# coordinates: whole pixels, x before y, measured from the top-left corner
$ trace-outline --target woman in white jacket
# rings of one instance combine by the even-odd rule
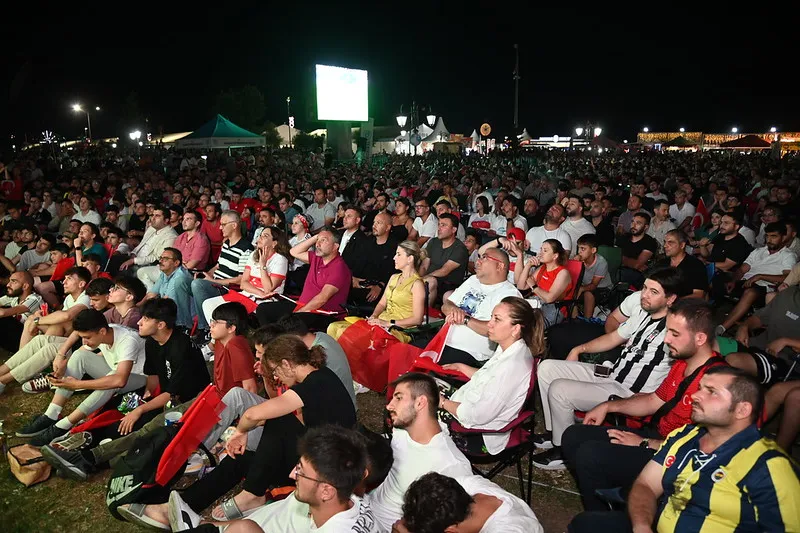
[[[441,419],[451,427],[453,419],[466,428],[490,430],[502,429],[518,416],[527,397],[533,368],[533,354],[540,356],[544,351],[544,321],[540,310],[532,308],[526,300],[518,297],[505,297],[494,309],[488,325],[488,338],[498,344],[495,353],[482,368],[474,368],[462,363],[447,364],[443,368],[457,370],[471,379],[448,398],[440,397],[440,407],[444,412]],[[496,454],[506,448],[511,432],[496,434],[460,433],[450,430],[451,437],[461,450],[472,454],[483,453]]]

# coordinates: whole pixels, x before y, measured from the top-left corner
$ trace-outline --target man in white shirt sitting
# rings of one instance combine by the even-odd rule
[[[415,202],[415,209],[416,217],[413,222],[412,230],[409,234],[409,240],[415,240],[421,248],[432,238],[437,237],[438,225],[438,220],[432,213],[427,198],[423,197]]]
[[[0,347],[12,353],[16,352],[19,348],[19,342],[23,329],[23,325],[27,318],[41,306],[42,300],[40,296],[33,291],[34,279],[28,272],[20,271],[11,274],[6,288],[6,295],[0,297],[0,329],[3,333],[0,337]]]
[[[408,373],[399,378],[392,384],[395,388],[392,398],[387,407],[393,426],[392,440],[393,464],[387,477],[368,497],[372,510],[381,528],[388,531],[402,515],[403,497],[410,485],[422,475],[433,472],[451,476],[463,476],[472,474],[470,463],[448,435],[442,431],[437,418],[437,410],[439,406],[439,391],[435,381],[428,374]]]
[[[397,533],[412,533],[434,531],[456,531],[466,533],[500,533],[513,532],[540,533],[544,531],[531,508],[522,500],[504,490],[494,483],[480,476],[474,475],[453,478],[436,473],[428,473],[413,483],[406,494],[403,510],[403,520],[395,524],[393,531]]]
[[[663,253],[664,243],[665,237],[668,232],[676,228],[675,224],[670,220],[669,211],[669,203],[665,200],[659,199],[654,202],[653,215],[649,226],[646,233],[655,239],[658,244],[659,255]]]
[[[248,519],[200,525],[201,516],[194,512],[181,498],[178,492],[174,491],[170,494],[169,505],[170,524],[173,531],[191,531],[217,533],[224,527],[225,533],[261,533],[265,531],[292,533],[329,532],[376,533],[380,531],[367,499],[355,496],[354,491],[364,477],[367,470],[368,460],[363,437],[354,431],[335,426],[329,425],[310,429],[299,443],[300,460],[289,476],[296,481],[296,490],[281,501],[260,507],[251,514]]]
[[[516,197],[510,196],[506,196],[502,201],[500,208],[501,210],[500,214],[495,215],[491,228],[497,236],[506,236],[509,230],[515,227],[519,228],[524,232],[528,232],[527,220],[519,214]]]
[[[573,250],[573,242],[568,232],[560,227],[565,220],[566,209],[560,204],[553,204],[548,210],[544,218],[544,225],[532,228],[526,233],[526,249],[538,253],[544,240],[551,239],[558,239],[568,254]]]
[[[683,230],[691,223],[695,213],[695,206],[688,202],[686,192],[682,189],[678,189],[674,196],[676,202],[669,207],[669,215],[678,229]]]
[[[169,224],[169,211],[161,207],[155,207],[150,218],[150,226],[145,232],[141,242],[132,252],[132,257],[127,260],[120,265],[119,270],[125,270],[133,267],[148,266],[158,262],[160,256],[164,249],[172,246],[177,237],[177,233]]]
[[[578,196],[573,194],[569,196],[568,202],[566,208],[566,218],[561,225],[560,228],[568,233],[572,244],[575,245],[575,250],[577,253],[577,243],[579,238],[586,234],[596,234],[596,229],[592,223],[583,216],[583,208],[582,199]]]

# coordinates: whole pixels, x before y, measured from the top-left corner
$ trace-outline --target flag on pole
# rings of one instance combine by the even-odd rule
[[[704,202],[702,198],[701,198],[696,209],[695,214],[692,220],[691,225],[692,230],[696,230],[710,221],[710,214],[706,207]]]

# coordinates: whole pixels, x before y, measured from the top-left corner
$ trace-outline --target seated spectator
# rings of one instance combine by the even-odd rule
[[[655,256],[658,250],[658,243],[647,232],[651,220],[650,215],[644,212],[639,212],[634,215],[629,230],[626,234],[618,236],[617,245],[622,251],[622,266],[619,271],[620,280],[634,285],[637,289],[641,287],[644,276],[643,272],[647,269],[649,261]]]
[[[441,219],[442,215],[447,214],[452,214],[458,221],[459,217],[458,211],[453,208],[451,202],[445,199],[440,199],[435,205],[437,218]],[[456,236],[459,241],[464,242],[465,238],[465,231],[464,226],[459,222],[456,228]]]
[[[642,197],[634,193],[629,196],[627,203],[627,210],[620,215],[617,223],[616,232],[618,236],[631,234],[631,232],[634,216],[642,211]]]
[[[736,340],[745,347],[746,351],[729,354],[726,358],[730,365],[740,368],[757,377],[762,384],[771,385],[784,379],[792,365],[793,354],[800,351],[800,318],[798,311],[800,304],[800,286],[795,285],[779,292],[777,296],[767,305],[750,316],[736,331]],[[766,327],[766,330],[753,337],[750,334]]]
[[[283,294],[289,259],[289,246],[286,237],[281,230],[273,226],[269,226],[260,233],[256,248],[252,253],[247,261],[239,286],[240,290],[229,289],[224,295],[211,298],[204,301],[202,307],[206,320],[210,318],[215,308],[225,302],[235,301],[241,303],[249,313],[254,313],[259,304],[273,300],[273,295]]]
[[[135,269],[157,263],[158,259],[165,248],[172,246],[177,237],[175,230],[168,223],[168,210],[161,207],[154,207],[150,219],[150,225],[145,232],[139,244],[131,251],[130,258],[119,265],[118,270]],[[110,265],[109,270],[114,273],[114,267]]]
[[[33,277],[25,271],[18,271],[10,274],[5,290],[6,294],[0,298],[0,329],[3,333],[0,337],[0,347],[13,354],[19,350],[19,343],[24,327],[23,325],[29,316],[37,311],[42,305],[41,297],[33,291]],[[5,387],[5,383],[0,380],[0,393]]]
[[[182,230],[170,247],[180,251],[182,260],[181,266],[189,270],[205,271],[210,253],[210,244],[207,237],[201,230],[202,219],[196,211],[188,210],[182,216]],[[152,290],[160,276],[161,270],[161,264],[153,266],[142,266],[135,275],[146,285],[148,291]]]
[[[782,407],[783,412],[775,439],[777,443],[789,455],[800,431],[800,380],[793,380],[776,383],[767,390],[765,401],[765,420],[771,420]]]
[[[663,251],[665,237],[668,232],[676,228],[675,224],[670,220],[669,207],[669,203],[664,199],[659,199],[654,202],[653,216],[646,233],[658,243],[658,252],[660,255]]]
[[[547,327],[554,325],[561,320],[562,316],[559,308],[552,304],[561,300],[573,290],[573,283],[569,272],[566,267],[567,259],[566,251],[561,247],[560,241],[553,239],[547,239],[542,244],[538,254],[527,259],[523,265],[517,261],[516,270],[517,288],[522,292],[531,291],[531,305],[542,310]]]
[[[285,224],[279,224],[279,221],[273,208],[268,205],[263,205],[258,211],[258,227],[255,227],[252,233],[251,245],[255,248],[258,238],[263,230],[268,227],[275,226],[280,227],[281,229],[285,228]]]
[[[99,256],[101,260],[100,267],[104,267],[108,259],[108,254],[101,241],[99,241],[100,237],[100,233],[98,227],[91,223],[85,223],[81,225],[78,235],[74,240],[74,244],[76,266],[83,266],[83,255],[93,254]]]
[[[16,230],[15,235],[11,242],[6,246],[5,253],[5,257],[9,259],[15,266],[21,261],[22,255],[29,251],[35,250],[39,236],[39,231],[32,223]]]
[[[207,344],[209,338],[209,324],[203,312],[202,305],[206,300],[228,292],[230,286],[239,285],[247,263],[252,251],[250,244],[243,236],[243,230],[240,215],[234,211],[225,211],[220,218],[220,227],[225,240],[222,246],[217,264],[205,273],[196,273],[191,285],[195,314],[197,318],[197,331],[195,338],[200,345]],[[204,229],[209,226],[204,223]]]
[[[73,327],[88,349],[79,350],[66,360],[60,350],[53,364],[54,371],[50,381],[57,389],[46,411],[34,419],[16,434],[21,437],[32,437],[30,443],[35,446],[42,446],[67,433],[75,425],[102,407],[116,394],[137,390],[145,386],[146,378],[143,372],[144,362],[144,341],[136,332],[118,325],[109,325],[102,313],[93,309],[85,309],[75,317]],[[59,419],[62,409],[75,390],[80,389],[92,391],[68,416]],[[102,358],[91,351],[99,348]],[[91,379],[82,379],[87,373]]]
[[[666,233],[664,240],[664,252],[666,257],[656,264],[656,268],[669,267],[676,268],[682,272],[684,281],[687,286],[681,294],[699,298],[703,298],[709,289],[708,277],[705,267],[701,261],[695,257],[687,254],[685,250],[688,239],[685,233],[676,229]]]
[[[544,323],[541,312],[535,310],[522,298],[506,296],[494,309],[488,324],[487,338],[498,345],[494,354],[484,366],[477,368],[461,363],[446,364],[444,368],[459,371],[470,379],[447,398],[442,396],[438,402],[442,411],[440,417],[450,430],[450,434],[459,449],[472,454],[498,454],[505,449],[511,433],[460,433],[452,427],[453,420],[468,429],[496,430],[504,428],[518,416],[528,395],[534,355],[539,358],[545,352]],[[496,386],[503,383],[504,394],[498,396]]]
[[[458,219],[453,215],[448,213],[443,215],[438,224],[438,232],[436,237],[427,242],[427,257],[423,262],[421,269],[424,281],[428,283],[429,293],[429,305],[433,305],[437,302],[442,300],[446,293],[456,288],[463,280],[465,276],[468,260],[467,250],[463,243],[456,238],[456,229],[458,225]]]
[[[393,258],[398,243],[390,239],[391,217],[388,213],[377,213],[370,228],[371,235],[367,235],[360,229],[361,221],[361,209],[347,205],[344,221],[344,231],[341,238],[340,253],[352,274],[352,278],[349,299],[359,304],[368,305],[376,303],[394,270]]]
[[[413,205],[409,199],[404,197],[395,198],[395,211],[392,217],[392,225],[389,236],[399,243],[407,240],[413,227]]]
[[[797,222],[792,220],[785,220],[786,228],[786,236],[784,239],[784,243],[787,248],[800,258],[800,237],[797,236]]]
[[[538,253],[543,242],[548,239],[557,239],[568,253],[573,249],[573,243],[568,233],[559,226],[565,221],[565,208],[559,204],[554,204],[548,210],[544,218],[544,226],[531,228],[526,234],[525,238],[527,249],[533,252]]]
[[[108,296],[107,301],[111,306],[104,314],[109,324],[119,324],[132,329],[136,329],[142,315],[138,304],[144,299],[146,292],[144,285],[137,279],[132,278],[128,276],[118,276],[114,281]]]
[[[695,206],[690,203],[685,190],[679,189],[675,192],[674,197],[675,203],[669,207],[669,216],[680,231],[685,232],[690,225],[695,213]]]
[[[145,301],[158,297],[173,299],[177,306],[177,326],[182,328],[186,331],[190,331],[193,326],[193,305],[191,300],[192,294],[191,290],[192,278],[190,274],[183,266],[183,258],[181,252],[174,248],[169,247],[164,249],[159,259],[159,277],[152,289],[148,290],[144,298]]]
[[[49,366],[54,360],[59,349],[65,342],[73,330],[73,319],[81,312],[90,307],[90,300],[83,290],[91,280],[89,272],[84,267],[74,267],[67,271],[64,281],[64,285],[67,296],[61,311],[55,311],[43,316],[42,311],[38,310],[27,317],[19,343],[20,350],[0,367],[0,393],[13,381],[23,383]]]
[[[96,227],[100,225],[102,221],[101,216],[93,208],[93,202],[89,195],[85,194],[81,194],[78,204],[79,208],[73,217],[75,219],[82,223],[92,223]]]
[[[438,221],[431,211],[431,206],[428,200],[424,196],[415,201],[415,211],[416,217],[413,222],[409,237],[410,240],[415,240],[421,248],[424,248],[428,240],[437,236]]]
[[[103,278],[110,281],[112,278],[110,274],[102,271],[103,265],[103,259],[98,255],[93,253],[84,255],[82,260],[83,266],[88,269],[93,280]]]
[[[709,222],[704,225],[689,232],[690,238],[689,243],[691,247],[695,248],[694,255],[700,255],[699,245],[705,238],[710,243],[719,233],[721,223],[724,212],[720,210],[711,211]]]
[[[309,230],[311,222],[307,215],[299,214],[293,217],[290,224],[290,233],[294,235],[289,240],[290,249],[293,248],[303,241],[311,238],[312,236]],[[293,289],[302,291],[309,271],[309,265],[296,258],[290,261],[289,268],[289,272],[287,276],[287,285]]]
[[[122,231],[126,231],[128,226],[128,221],[129,221],[127,216],[120,216],[120,210],[117,205],[111,204],[106,207],[104,215],[105,217],[105,222],[109,223],[114,227],[120,228]]]
[[[177,491],[173,491],[170,496],[169,506],[170,524],[177,530],[216,532],[222,526],[230,533],[254,533],[264,531],[293,531],[305,533],[320,530],[359,533],[378,533],[375,518],[367,502],[354,493],[366,477],[371,477],[371,473],[365,470],[371,467],[364,444],[365,438],[353,430],[343,430],[335,426],[326,426],[310,430],[300,439],[298,451],[299,459],[288,475],[296,485],[295,493],[278,502],[260,508],[244,520],[201,525],[195,529],[201,518]]]
[[[735,368],[717,367],[708,370],[701,380],[699,389],[692,395],[692,423],[672,432],[638,477],[628,497],[628,511],[582,513],[573,519],[568,530],[577,533],[600,531],[677,531],[690,520],[692,530],[699,531],[712,525],[725,530],[788,531],[800,528],[800,517],[796,511],[800,506],[800,485],[797,466],[773,441],[762,436],[756,425],[764,402],[763,392],[755,380]],[[695,473],[679,475],[686,465],[710,457],[715,468],[687,468]],[[720,483],[726,477],[731,481]]]
[[[645,288],[641,293],[641,307],[633,310],[628,319],[615,330],[572,349],[566,361],[546,360],[539,365],[537,376],[540,389],[547,433],[537,436],[535,441],[537,448],[547,450],[534,456],[534,466],[546,469],[564,469],[563,458],[560,447],[563,433],[574,421],[574,410],[590,410],[613,394],[626,398],[638,393],[653,392],[668,374],[670,363],[664,343],[667,309],[676,299],[683,283],[681,274],[676,269],[662,269],[650,273],[644,284]],[[622,344],[626,343],[619,358],[607,375],[596,373],[595,365],[578,362],[579,354],[604,352]]]
[[[595,234],[596,230],[593,224],[583,216],[583,205],[580,197],[573,194],[568,197],[568,201],[566,207],[566,218],[560,227],[569,234],[571,243],[575,245],[580,237],[586,234]]]
[[[607,260],[597,253],[598,237],[594,234],[585,234],[577,239],[577,258],[584,263],[584,272],[580,287],[576,297],[583,305],[583,316],[591,319],[594,315],[595,305],[598,297],[603,298],[608,294],[613,285],[609,272]]]
[[[739,295],[739,301],[717,329],[717,334],[721,335],[747,314],[753,306],[761,308],[766,304],[766,294],[774,291],[785,279],[791,270],[798,262],[796,255],[785,247],[784,241],[786,226],[783,222],[775,222],[769,224],[766,229],[766,246],[753,250],[741,266],[734,272],[733,279],[735,283],[730,292],[735,296]]]
[[[94,278],[87,285],[85,291],[86,294],[89,298],[91,308],[100,312],[103,313],[113,308],[108,301],[109,295],[114,282],[107,278]],[[73,341],[77,342],[81,339],[77,338]]]
[[[203,213],[201,213],[205,218],[202,223],[201,230],[208,238],[210,245],[210,251],[209,264],[214,264],[218,260],[225,238],[223,228],[221,224],[221,216],[223,211],[218,203],[209,203],[203,209]],[[243,236],[245,230],[241,227]]]
[[[464,243],[469,255],[467,272],[471,275],[475,273],[475,263],[479,255],[479,248],[480,250],[482,240],[479,231],[473,228],[467,228]]]
[[[169,226],[179,235],[183,232],[182,221],[184,210],[182,206],[178,204],[173,204],[168,207],[169,212],[169,216],[168,221]]]
[[[489,209],[489,201],[486,197],[481,195],[476,197],[475,202],[476,210],[470,217],[467,224],[468,228],[474,229],[487,232],[491,230],[493,218],[494,218]]]
[[[667,332],[664,341],[674,362],[667,376],[655,392],[634,395],[628,398],[605,401],[586,413],[582,424],[569,427],[563,435],[562,446],[565,462],[575,475],[586,511],[604,510],[608,507],[596,494],[596,489],[612,489],[620,486],[627,492],[641,471],[651,459],[666,437],[674,430],[690,423],[692,396],[698,389],[702,375],[711,368],[725,364],[724,359],[713,350],[713,310],[705,301],[695,298],[676,301],[670,308],[667,317]],[[637,430],[623,425],[612,428],[604,427],[604,422],[614,413],[628,416],[648,417],[649,421]]]
[[[410,485],[404,499],[403,510],[403,519],[396,524],[393,530],[399,533],[418,533],[454,531],[479,531],[485,533],[498,533],[510,531],[523,531],[533,533],[542,533],[544,530],[528,504],[482,476],[474,475],[453,478],[432,471]]]
[[[727,293],[725,284],[731,281],[734,272],[747,258],[752,249],[738,231],[741,226],[741,220],[736,213],[725,213],[722,217],[719,228],[719,233],[712,241],[707,238],[698,241],[698,247],[701,258],[708,263],[714,263],[715,275],[712,281],[712,298],[717,299],[721,298]]]
[[[459,286],[445,301],[442,306],[442,312],[450,329],[447,339],[439,360],[439,364],[464,363],[473,367],[480,367],[494,354],[496,346],[487,337],[489,321],[495,306],[508,296],[522,296],[516,287],[508,281],[508,256],[501,248],[490,248],[481,256],[476,264],[476,275],[470,277]]]
[[[28,250],[21,254],[19,260],[15,264],[13,259],[11,263],[16,265],[16,269],[20,271],[28,271],[35,268],[49,265],[50,255],[50,251],[56,243],[55,237],[50,234],[43,234],[36,244],[35,248]]]
[[[311,228],[311,233],[315,234],[323,228],[331,225],[335,218],[336,209],[333,204],[327,201],[326,194],[324,186],[316,185],[313,191],[313,201],[305,211],[313,218],[314,222]]]
[[[291,248],[290,253],[293,257],[310,265],[309,273],[304,285],[302,293],[297,303],[287,299],[277,299],[273,302],[262,303],[257,307],[256,312],[260,324],[263,325],[275,322],[289,313],[302,313],[312,327],[323,329],[341,313],[348,296],[351,283],[351,274],[346,264],[339,254],[340,234],[327,227],[312,237]],[[311,247],[315,247],[314,254],[309,251]]]

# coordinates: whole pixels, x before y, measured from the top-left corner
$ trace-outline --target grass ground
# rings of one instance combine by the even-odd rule
[[[109,474],[107,471],[93,475],[88,482],[78,482],[58,477],[54,473],[50,480],[27,489],[13,477],[5,460],[0,463],[0,529],[3,533],[56,532],[94,532],[111,533],[136,531],[138,527],[113,519],[105,505],[105,489]],[[579,497],[571,492],[576,489],[570,475],[564,472],[553,472],[534,469],[532,507],[547,532],[559,533],[565,531],[569,521],[580,509]],[[18,385],[12,385],[0,398],[0,417],[6,437],[12,435],[34,415],[43,412],[50,398],[50,394],[30,395],[23,393]],[[376,431],[381,431],[384,396],[376,393],[367,393],[358,395],[359,419],[364,425]],[[513,494],[519,495],[517,476],[513,467],[496,476],[495,481]],[[83,396],[77,393],[66,406],[65,413],[79,404]],[[12,436],[8,441],[12,445],[23,441]]]

